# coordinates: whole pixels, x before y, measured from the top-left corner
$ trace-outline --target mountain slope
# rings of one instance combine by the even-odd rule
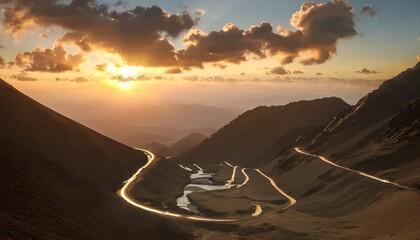
[[[175,226],[160,218],[134,209],[118,197],[115,191],[120,187],[122,182],[128,178],[145,162],[146,158],[142,153],[103,136],[47,108],[25,96],[0,79],[0,196],[0,238],[5,239],[145,239],[173,238],[178,239],[189,239],[188,235],[184,234],[179,226]]]
[[[182,156],[177,157],[178,161],[191,163],[196,162],[211,162],[215,163],[224,161],[228,161],[232,163],[240,163],[244,166],[254,166],[263,164],[264,160],[257,161],[264,153],[268,149],[279,139],[287,137],[287,140],[278,145],[286,146],[292,144],[300,135],[324,125],[330,121],[339,111],[349,107],[344,101],[338,98],[325,98],[309,101],[303,101],[291,103],[284,106],[259,107],[246,112],[218,131],[196,148]]]
[[[160,142],[154,142],[143,145],[143,148],[147,149],[159,155],[168,157],[171,156],[177,156],[180,154],[185,153],[203,142],[207,137],[201,133],[197,133],[193,132],[182,138],[178,141],[174,143],[170,146],[169,147],[165,145]]]
[[[190,134],[181,139],[175,143],[170,147],[172,155],[176,156],[187,151],[196,146],[200,144],[207,138],[205,135],[198,133],[190,133]]]
[[[136,147],[140,147],[144,146],[149,143],[153,143],[154,142],[162,144],[170,144],[176,141],[172,138],[164,135],[147,133],[138,133],[132,136],[121,140],[121,142],[128,145],[129,146]]]
[[[55,112],[41,105],[22,94],[3,81],[0,81],[0,138],[4,141],[11,143],[15,143],[30,149],[34,150],[43,157],[52,161],[59,166],[74,173],[79,177],[87,182],[110,189],[114,189],[119,186],[121,179],[125,179],[147,160],[145,155],[135,150],[103,136]]]
[[[405,182],[409,185],[420,181],[420,177],[413,179],[412,171],[420,167],[416,163],[420,158],[418,135],[418,99],[420,95],[420,62],[412,68],[408,69],[392,79],[384,82],[380,87],[367,95],[359,101],[357,105],[337,115],[312,142],[308,149],[316,153],[331,157],[331,159],[347,166],[352,166],[360,170],[365,170],[371,173],[382,175]],[[394,173],[389,172],[392,167]]]

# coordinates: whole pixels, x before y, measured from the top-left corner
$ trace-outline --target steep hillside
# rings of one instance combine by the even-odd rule
[[[419,117],[418,102],[420,95],[420,62],[412,68],[408,69],[392,79],[384,82],[380,87],[367,95],[359,101],[357,105],[337,115],[312,142],[308,149],[316,153],[328,156],[333,160],[345,165],[350,166],[373,173],[386,176],[392,179],[397,179],[410,185],[420,181],[419,177],[413,179],[412,170],[420,168],[420,164],[417,163],[420,158],[418,135],[418,121]]]
[[[128,145],[129,146],[136,147],[140,147],[144,146],[149,143],[153,143],[154,142],[162,144],[171,144],[175,142],[176,141],[172,138],[164,135],[157,134],[143,133],[138,133],[132,136],[121,140],[121,142]]]
[[[191,133],[175,143],[170,147],[172,155],[176,156],[187,151],[200,144],[207,138],[205,135],[198,133]]]
[[[162,219],[132,208],[116,195],[116,191],[147,159],[142,153],[103,136],[47,108],[25,96],[0,79],[0,209],[0,239],[155,239],[164,238],[188,239],[188,235],[184,234],[179,226],[174,226]]]
[[[200,133],[195,133],[193,132],[182,138],[168,147],[160,142],[154,142],[143,145],[143,148],[147,149],[159,155],[169,157],[177,156],[188,151],[192,149],[203,142],[207,137],[204,135]]]
[[[172,156],[172,154],[169,146],[168,148],[167,146],[160,143],[154,142],[146,144],[145,144],[142,148],[146,149],[152,152],[161,156],[166,156],[164,157]]]
[[[189,152],[176,158],[179,161],[192,163],[193,162],[216,162],[228,161],[232,163],[240,163],[244,166],[254,166],[264,164],[263,160],[256,161],[276,142],[277,148],[281,149],[293,143],[299,136],[326,124],[339,112],[350,106],[338,98],[326,98],[309,101],[303,101],[291,103],[284,106],[259,107],[246,112],[218,131],[196,148]],[[271,159],[265,159],[266,162]]]

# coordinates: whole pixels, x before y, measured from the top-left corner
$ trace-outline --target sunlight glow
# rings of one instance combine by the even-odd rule
[[[133,86],[134,85],[133,81],[118,81],[118,87],[123,90],[127,89]]]
[[[143,68],[142,66],[131,66],[127,65],[121,66],[116,66],[112,64],[111,64],[107,66],[106,71],[111,74],[112,74],[112,78],[120,80],[120,78],[126,79],[129,80],[136,80],[140,72]]]

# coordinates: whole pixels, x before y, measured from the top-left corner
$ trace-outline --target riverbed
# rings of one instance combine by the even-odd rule
[[[219,184],[215,184],[211,181],[211,177],[216,173],[205,173],[200,167],[196,167],[199,168],[198,172],[190,174],[190,183],[184,187],[183,195],[177,199],[177,205],[178,207],[197,214],[200,214],[196,206],[193,205],[189,200],[187,195],[196,192],[201,192],[219,190],[224,190],[229,189],[236,185],[230,180],[227,181],[226,184],[221,185]]]

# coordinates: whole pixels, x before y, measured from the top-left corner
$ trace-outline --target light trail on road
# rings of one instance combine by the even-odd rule
[[[227,165],[233,168],[231,179],[227,181],[226,186],[229,187],[231,186],[235,179],[237,167],[239,166],[234,166],[229,163],[226,161],[224,161]]]
[[[255,213],[250,214],[254,217],[257,217],[258,216],[262,213],[262,209],[260,205],[257,203],[250,203],[256,207],[256,208],[254,212]]]
[[[203,173],[204,170],[196,164],[192,164],[198,169],[199,169],[199,172]]]
[[[359,171],[349,168],[339,165],[333,162],[322,156],[309,153],[302,150],[299,147],[295,147],[294,150],[299,153],[305,155],[318,158],[324,162],[338,168],[355,173],[368,178],[384,183],[393,185],[397,187],[405,189],[414,191],[419,192],[419,190],[404,186],[394,182],[392,182],[388,180],[379,178],[369,174]]]
[[[178,166],[187,171],[192,172],[192,169],[191,169],[180,164],[178,164]]]
[[[156,158],[154,154],[150,151],[141,149],[136,149],[142,151],[146,154],[148,158],[148,162],[142,167],[129,179],[125,182],[124,186],[120,189],[119,193],[122,198],[127,202],[132,205],[143,210],[160,215],[190,220],[208,222],[234,222],[239,220],[237,219],[229,219],[209,218],[197,216],[193,216],[174,213],[153,208],[137,202],[128,196],[128,190],[134,183],[144,169],[146,169]]]
[[[258,169],[254,169],[264,177],[269,180],[272,186],[280,193],[288,199],[289,203],[289,205],[282,209],[285,210],[291,207],[298,202],[292,197],[286,193],[276,185],[275,181],[271,178]]]
[[[237,188],[239,188],[247,184],[249,180],[249,178],[248,174],[244,171],[248,169],[246,168],[242,168],[241,171],[245,177],[245,179],[243,183],[237,186]]]

